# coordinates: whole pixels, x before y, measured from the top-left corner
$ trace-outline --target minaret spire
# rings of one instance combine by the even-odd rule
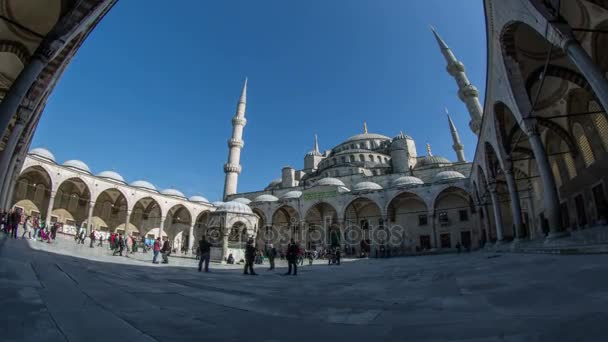
[[[317,134],[314,135],[315,139],[314,144],[314,148],[313,150],[315,153],[320,155],[318,140],[318,138]]]
[[[452,136],[453,144],[452,146],[456,154],[458,162],[465,162],[464,149],[464,147],[460,140],[460,138],[455,126],[451,118],[447,109],[448,108],[445,109],[447,116],[451,134]]]
[[[427,156],[429,157],[433,156],[430,145],[429,143],[426,143]]]
[[[247,88],[247,79],[246,77],[244,84],[235,114],[232,120],[232,137],[228,141],[229,152],[228,161],[224,166],[225,177],[224,192],[224,201],[228,195],[237,193],[238,176],[241,172],[240,157],[241,150],[244,145],[244,141],[242,140],[243,130],[246,124],[245,114],[246,110]]]
[[[368,132],[367,123],[365,122],[363,123],[364,129],[364,134],[368,134]]]
[[[458,94],[459,98],[465,103],[471,119],[469,125],[472,131],[477,135],[479,134],[483,112],[479,99],[479,92],[477,88],[471,84],[466,74],[464,65],[455,56],[444,40],[440,37],[435,28],[431,26],[431,29],[433,33],[447,64],[447,72],[455,79],[459,89]]]

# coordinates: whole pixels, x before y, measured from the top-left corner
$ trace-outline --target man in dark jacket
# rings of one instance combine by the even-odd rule
[[[292,266],[293,268],[293,275],[296,276],[297,274],[297,262],[299,251],[299,247],[292,238],[289,243],[287,249],[287,250],[288,272],[284,275],[291,275],[292,271]]]
[[[276,248],[272,245],[274,244],[269,244],[267,251],[267,255],[269,262],[270,266],[269,270],[274,270],[275,266],[275,259],[277,255],[278,254]]]
[[[171,252],[171,248],[168,240],[165,240],[162,247],[161,251],[162,259],[163,257],[163,262],[161,263],[167,264],[169,263],[169,259],[168,258]]]
[[[119,237],[115,238],[116,242],[116,248],[113,253],[113,256],[115,256],[118,252],[121,257],[124,247],[125,241],[122,236],[123,235],[119,235],[117,236]]]
[[[253,268],[253,266],[255,255],[255,248],[253,244],[253,239],[250,238],[247,242],[245,250],[245,263],[244,274],[248,275],[249,274],[254,275],[258,275],[254,272]]]
[[[90,248],[94,248],[95,236],[95,232],[93,229],[90,234]]]
[[[201,240],[199,242],[200,258],[199,262],[198,271],[201,272],[203,263],[204,263],[205,272],[209,272],[210,251],[211,245],[206,239],[204,235]]]

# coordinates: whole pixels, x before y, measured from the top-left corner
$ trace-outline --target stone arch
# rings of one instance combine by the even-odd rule
[[[23,65],[25,65],[29,59],[30,59],[31,55],[28,49],[25,45],[18,41],[8,40],[0,40],[0,53],[10,53],[16,56],[20,60]]]
[[[301,241],[304,235],[304,231],[301,226],[300,222],[301,222],[300,214],[296,208],[290,205],[284,204],[275,209],[271,216],[272,236],[264,238],[265,242],[269,241],[275,245],[275,247],[283,249],[286,248],[289,241],[292,238],[297,241]]]
[[[184,204],[176,204],[167,211],[165,218],[163,230],[165,231],[169,240],[172,241],[172,248],[179,251],[185,246],[188,246],[189,241],[189,230],[192,223],[192,215],[189,209]]]
[[[495,179],[499,174],[503,173],[503,167],[494,148],[487,140],[484,144],[484,150],[486,158],[485,157],[486,163],[486,168],[488,172],[492,179]]]
[[[432,234],[432,213],[429,212],[429,207],[426,201],[419,195],[410,191],[400,191],[388,202],[386,210],[387,214],[387,224],[391,233],[395,233],[394,236],[400,236],[397,242],[391,235],[391,243],[394,247],[398,247],[402,250],[412,252],[431,248]]]
[[[194,246],[198,246],[196,244],[203,236],[207,236],[207,231],[209,220],[211,215],[211,211],[205,210],[198,214],[195,220],[193,235],[194,235]]]
[[[91,199],[91,191],[85,180],[80,177],[71,177],[62,181],[57,188],[53,205],[53,209],[51,214],[57,221],[63,225],[63,232],[70,234],[76,234],[79,227],[87,220]]]
[[[108,188],[98,193],[95,202],[93,209],[92,222],[87,222],[88,226],[92,226],[92,229],[99,230],[103,232],[114,232],[120,224],[125,224],[127,216],[128,208],[127,198],[121,190],[117,188]]]
[[[360,196],[351,200],[345,207],[343,215],[343,220],[345,224],[344,241],[347,247],[346,254],[359,255],[370,255],[374,230],[386,228],[382,212],[382,208],[376,201],[364,196]]]
[[[608,52],[605,47],[608,46],[608,35],[604,32],[600,32],[608,30],[608,20],[605,20],[597,25],[595,28],[598,32],[594,32],[592,35],[591,48],[592,52],[591,55],[593,59],[604,73],[608,73]],[[608,0],[602,0],[605,1],[608,3]]]
[[[453,186],[449,186],[439,192],[436,197],[433,203],[433,209],[437,223],[438,243],[440,248],[453,248],[458,243],[465,247],[472,247],[480,238],[478,229],[474,229],[473,216],[475,212],[474,207],[473,200],[470,194],[464,188]]]
[[[304,216],[304,222],[307,239],[307,247],[312,249],[320,247],[324,247],[336,244],[341,242],[341,234],[339,224],[338,210],[334,206],[327,202],[323,201],[319,201],[307,209]]]
[[[17,206],[23,208],[26,214],[40,217],[43,221],[47,217],[51,194],[54,184],[51,174],[47,169],[39,165],[31,165],[23,170],[17,179],[16,187],[12,199],[12,206]]]
[[[161,219],[163,215],[162,208],[159,202],[154,198],[150,196],[146,196],[137,200],[134,204],[131,212],[129,226],[132,225],[135,229],[134,235],[144,235],[154,229],[159,230]]]

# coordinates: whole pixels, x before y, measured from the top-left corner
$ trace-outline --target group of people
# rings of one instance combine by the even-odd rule
[[[55,240],[57,232],[62,226],[58,223],[53,223],[50,227],[36,217],[25,215],[20,209],[16,208],[5,212],[0,212],[0,229],[6,234],[15,239],[21,238],[22,239],[38,240],[49,243],[53,240]],[[22,232],[20,237],[19,234],[20,230]]]

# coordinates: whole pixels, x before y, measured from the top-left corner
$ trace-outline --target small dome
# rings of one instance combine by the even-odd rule
[[[266,188],[266,190],[274,188],[278,186],[282,183],[282,179],[280,178],[278,178],[271,181]]]
[[[273,202],[278,201],[278,198],[272,195],[266,194],[258,196],[254,200],[254,202]]]
[[[399,132],[401,133],[394,138],[393,137],[393,141],[399,140],[410,139],[408,140],[413,140],[413,138],[411,136],[407,135],[402,132]]]
[[[393,186],[398,186],[415,185],[424,184],[424,182],[420,179],[416,177],[410,176],[403,176],[398,178],[393,181]]]
[[[383,187],[378,184],[373,182],[359,182],[361,183],[357,183],[353,188],[353,191],[364,191],[377,190],[381,190],[382,188]]]
[[[196,195],[189,198],[189,201],[193,202],[202,203],[209,203],[208,199],[202,196],[198,196]]]
[[[117,172],[111,171],[104,171],[97,174],[97,177],[105,178],[110,179],[124,183],[125,181],[123,177],[119,174]]]
[[[222,206],[225,202],[219,201],[214,201],[216,202],[212,202],[212,205],[216,207],[218,207]]]
[[[224,202],[220,205],[218,207],[217,212],[227,212],[245,214],[253,214],[252,210],[251,209],[248,205],[238,202],[234,201],[230,201],[228,202]]]
[[[55,158],[53,154],[48,150],[44,148],[34,148],[36,149],[32,149],[29,153],[30,155],[34,155],[51,161],[55,162]]]
[[[456,171],[444,171],[435,175],[434,179],[436,180],[434,181],[442,181],[460,179],[465,179],[466,177],[462,174]]]
[[[252,201],[249,199],[242,197],[241,198],[237,198],[233,200],[233,201],[245,204],[249,205]]]
[[[438,166],[444,164],[451,164],[451,163],[448,159],[441,156],[427,156],[418,160],[416,164],[416,168],[431,166]]]
[[[142,180],[138,180],[131,183],[130,182],[130,186],[136,187],[138,188],[142,188],[155,191],[157,190],[155,186],[149,182]]]
[[[315,186],[345,186],[345,184],[340,180],[336,178],[328,177],[318,180],[314,185]]]
[[[377,139],[382,140],[390,140],[390,138],[386,136],[378,134],[372,133],[362,133],[364,134],[359,134],[351,137],[346,140],[345,142],[355,141],[360,140]]]
[[[164,195],[178,197],[185,198],[185,195],[181,192],[179,190],[173,189],[166,189],[159,192]]]
[[[301,197],[302,196],[302,192],[297,190],[292,190],[294,191],[290,191],[281,196],[281,199],[296,199]]]
[[[79,160],[69,160],[65,162],[62,165],[66,167],[73,168],[78,170],[88,172],[86,173],[91,173],[91,172],[88,166],[83,162]]]

